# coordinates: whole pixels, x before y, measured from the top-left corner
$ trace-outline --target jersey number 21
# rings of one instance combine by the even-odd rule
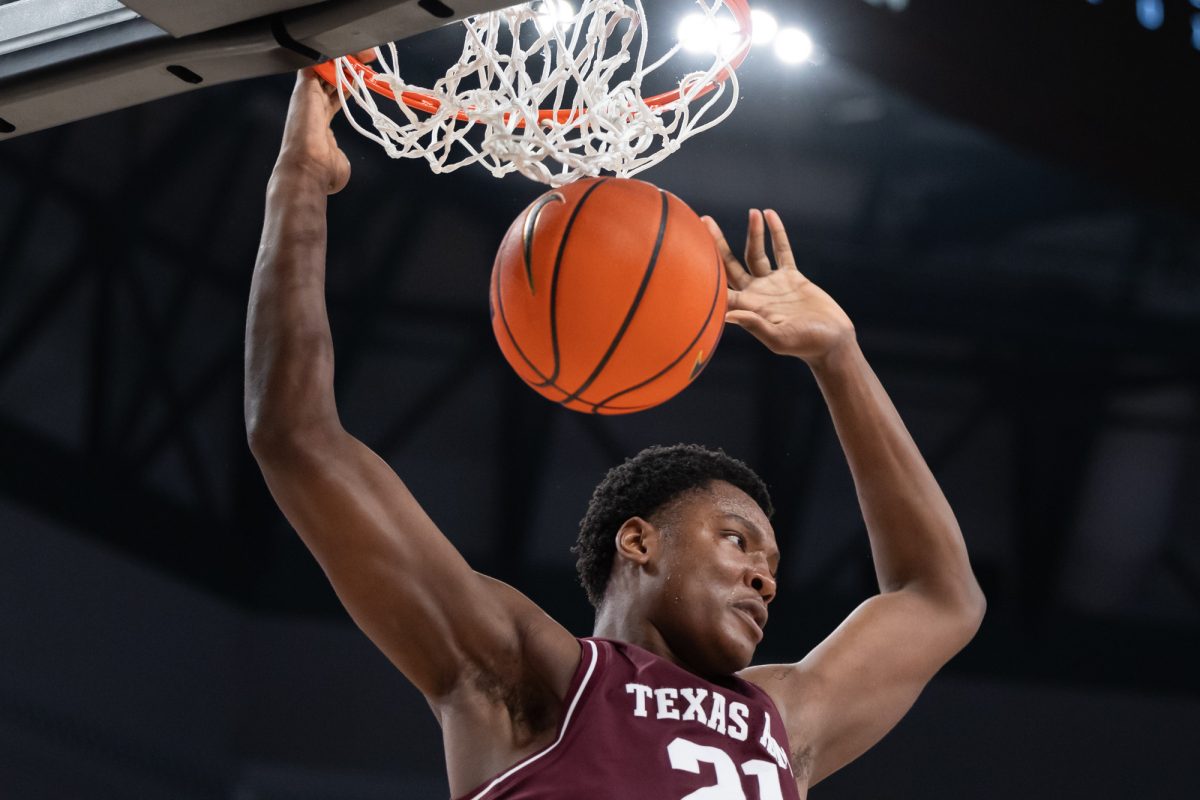
[[[671,768],[699,775],[701,764],[711,764],[714,768],[717,780],[716,784],[693,791],[679,800],[747,800],[738,768],[728,754],[719,748],[701,745],[683,738],[676,738],[668,746],[668,754]],[[740,770],[745,776],[755,778],[758,783],[758,800],[783,800],[777,764],[756,758],[742,763]]]

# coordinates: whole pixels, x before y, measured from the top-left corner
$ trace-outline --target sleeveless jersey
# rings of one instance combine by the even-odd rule
[[[607,639],[581,638],[582,659],[569,687],[556,741],[461,797],[466,800],[800,800],[788,757],[790,751],[783,723],[771,699],[757,686],[734,676],[724,686],[709,682],[635,645]]]

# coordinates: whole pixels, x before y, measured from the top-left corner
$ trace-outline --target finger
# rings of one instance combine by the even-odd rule
[[[329,125],[338,112],[342,110],[342,102],[337,87],[310,68],[302,71],[312,73],[314,84],[314,91],[319,91],[321,99],[321,106],[324,112],[324,124]]]
[[[325,95],[326,97],[325,114],[326,124],[331,123],[333,119],[343,108],[342,100],[335,86],[329,84],[325,84],[326,88]]]
[[[315,91],[325,92],[330,85],[329,83],[325,81],[313,67],[306,67],[298,71],[295,92],[303,94]]]
[[[345,153],[339,149],[336,156],[339,162],[339,168],[328,190],[330,194],[335,194],[341,191],[348,182],[351,172],[351,168],[349,160]]]
[[[727,311],[744,310],[757,314],[761,306],[761,299],[752,292],[746,292],[731,288],[727,289]]]
[[[772,326],[764,319],[756,313],[746,310],[735,310],[727,312],[725,321],[739,326],[764,343],[770,345]]]
[[[727,283],[735,289],[740,289],[750,282],[751,278],[732,251],[720,228],[712,218],[707,215],[701,218],[713,239],[725,269]]]
[[[289,109],[285,126],[285,136],[296,137],[308,137],[309,131],[327,126],[328,120],[322,112],[326,109],[327,99],[321,86],[323,82],[310,68],[298,71],[289,104]]]
[[[798,269],[789,242],[787,233],[781,218],[777,212],[769,208],[765,213],[766,222],[769,229],[774,257],[779,268],[786,269]]]
[[[314,68],[309,67],[298,71],[296,83],[293,91],[292,104],[307,110],[314,107],[326,111],[326,123],[331,118],[333,113],[340,107],[336,88],[319,75]]]
[[[756,209],[750,209],[745,252],[745,264],[750,273],[756,277],[763,277],[769,275],[771,271],[771,263],[765,252],[765,228],[762,213]]]
[[[305,68],[297,71],[295,84],[294,84],[290,102],[291,107],[300,111],[306,111],[311,103],[313,96],[321,91],[321,86],[323,82],[311,68]]]

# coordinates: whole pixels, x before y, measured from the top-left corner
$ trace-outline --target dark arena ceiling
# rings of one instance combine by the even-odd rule
[[[1189,2],[1168,2],[1161,27],[1140,23],[1135,2],[776,2],[778,16],[806,25],[825,54],[821,63],[792,69],[756,52],[741,71],[742,98],[735,115],[644,176],[716,218],[740,245],[747,206],[777,208],[788,224],[803,268],[849,310],[864,346],[957,510],[991,608],[983,634],[951,669],[1013,679],[1068,681],[1197,693],[1194,662],[1179,655],[1200,643],[1200,164],[1194,117],[1200,70],[1200,24]],[[264,201],[292,78],[284,75],[221,85],[0,142],[0,494],[9,502],[246,608],[277,615],[344,617],[322,574],[275,508],[245,444],[241,397],[244,312]],[[591,620],[568,550],[591,489],[608,467],[648,444],[693,441],[722,447],[760,469],[777,497],[776,528],[784,558],[778,620],[765,647],[813,643],[875,586],[853,490],[822,402],[805,368],[770,355],[740,330],[728,330],[709,368],[689,390],[662,408],[624,418],[591,418],[553,407],[524,386],[501,359],[489,327],[486,287],[495,247],[512,219],[542,188],[517,176],[498,181],[476,169],[435,177],[421,163],[395,162],[340,122],[335,130],[354,167],[350,187],[330,202],[329,302],[337,351],[337,389],[344,425],[388,459],[475,568],[518,585],[581,634]],[[447,28],[410,41],[412,59],[436,65],[454,54],[454,31]]]

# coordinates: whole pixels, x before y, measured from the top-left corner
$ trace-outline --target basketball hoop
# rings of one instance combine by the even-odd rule
[[[348,55],[316,66],[319,76],[337,88],[348,120],[361,134],[379,143],[391,157],[423,157],[435,173],[450,172],[469,164],[480,164],[498,178],[514,171],[554,187],[605,171],[626,178],[649,168],[677,150],[681,142],[720,123],[735,109],[739,91],[735,70],[745,58],[751,42],[750,10],[745,0],[696,0],[710,39],[713,62],[706,70],[688,72],[668,91],[643,99],[642,82],[681,50],[679,42],[653,63],[646,64],[648,30],[642,0],[583,0],[578,11],[570,13],[563,0],[544,0],[464,19],[465,39],[461,57],[431,89],[413,85],[401,78],[396,44],[376,48],[377,70]],[[356,118],[355,107],[369,118],[370,129]]]

